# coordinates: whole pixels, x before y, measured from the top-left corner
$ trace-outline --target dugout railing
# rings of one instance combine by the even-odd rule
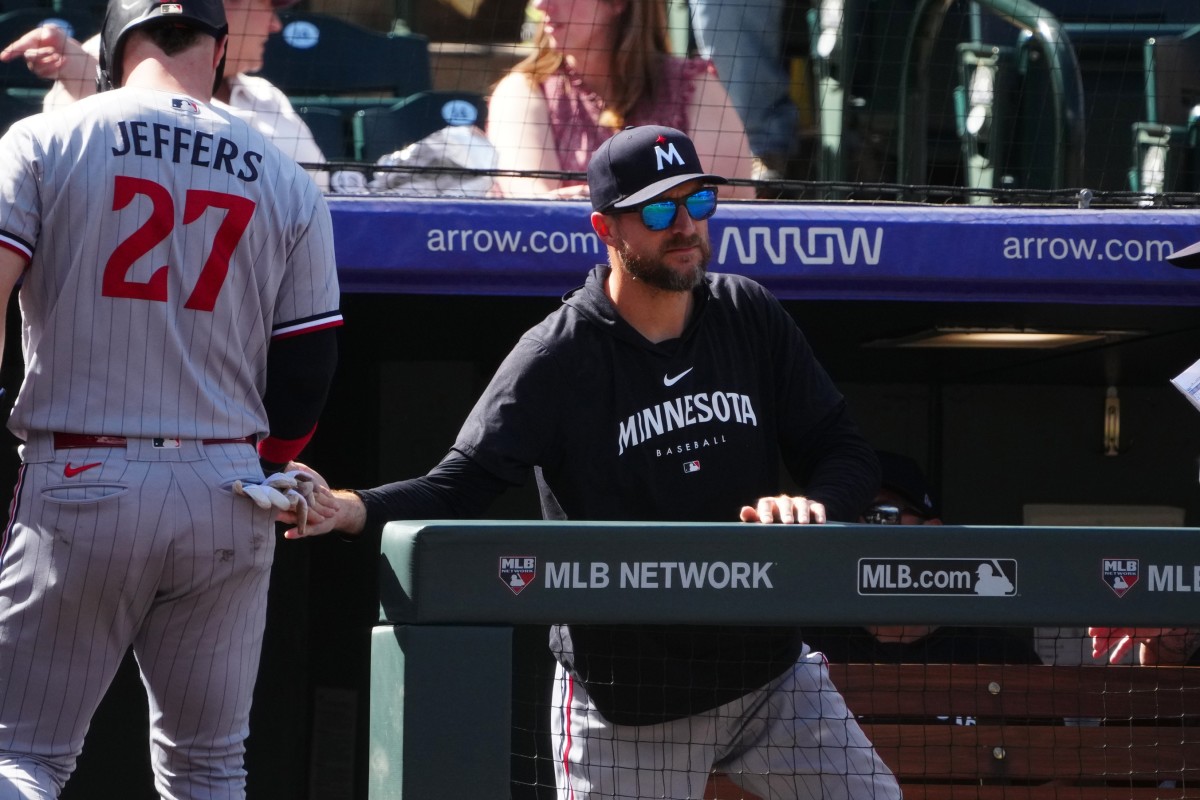
[[[380,622],[372,634],[369,798],[508,797],[509,789],[513,626],[560,622],[698,624],[929,624],[999,626],[1194,626],[1200,618],[1200,540],[1191,528],[1096,528],[959,526],[905,527],[858,525],[784,526],[624,523],[460,522],[391,522],[384,528],[380,565]]]

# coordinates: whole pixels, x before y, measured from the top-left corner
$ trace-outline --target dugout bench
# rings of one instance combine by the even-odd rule
[[[856,715],[895,720],[862,724],[880,755],[898,777],[907,800],[969,798],[977,800],[1137,800],[1141,798],[1167,800],[1200,797],[1200,667],[991,665],[831,664],[831,677]],[[930,720],[934,717],[965,714],[975,718],[978,724],[948,724]]]
[[[394,522],[384,527],[380,575],[381,618],[372,640],[369,797],[373,799],[508,796],[512,625],[581,622],[859,625],[864,624],[948,624],[998,626],[1184,626],[1200,620],[1200,550],[1195,529],[825,525],[798,527],[674,523]],[[1200,669],[1154,667],[1113,667],[833,665],[832,676],[856,714],[929,714],[970,701],[982,721],[976,726],[882,723],[867,728],[882,756],[904,782],[906,797],[1072,799],[1200,796]],[[1109,720],[1107,725],[1064,726],[1067,716]]]

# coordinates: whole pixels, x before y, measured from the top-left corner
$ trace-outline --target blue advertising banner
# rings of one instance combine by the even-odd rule
[[[1164,257],[1200,238],[1200,210],[1185,210],[821,205],[726,202],[710,222],[713,271],[740,273],[756,279],[784,299],[807,299],[1032,302],[1200,306],[1200,271],[1179,270],[1166,262]],[[330,197],[339,270],[344,292],[557,296],[578,285],[592,265],[606,261],[605,250],[591,229],[587,201],[522,201],[349,197]]]

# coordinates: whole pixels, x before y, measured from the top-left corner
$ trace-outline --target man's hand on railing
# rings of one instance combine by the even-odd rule
[[[790,524],[822,523],[826,522],[826,510],[823,504],[801,496],[780,495],[773,497],[765,497],[758,500],[756,506],[744,506],[739,514],[741,522],[777,523]]]

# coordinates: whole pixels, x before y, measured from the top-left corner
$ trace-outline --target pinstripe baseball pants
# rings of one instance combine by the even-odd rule
[[[149,698],[152,760],[158,793],[172,800],[239,800],[245,796],[243,757],[252,692],[258,669],[274,540],[272,515],[229,490],[235,479],[262,480],[255,449],[247,444],[204,445],[199,442],[130,439],[126,447],[92,447],[58,450],[33,437],[22,449],[24,461],[0,555],[0,800],[56,797],[73,770],[92,716],[129,646],[133,648]]]

